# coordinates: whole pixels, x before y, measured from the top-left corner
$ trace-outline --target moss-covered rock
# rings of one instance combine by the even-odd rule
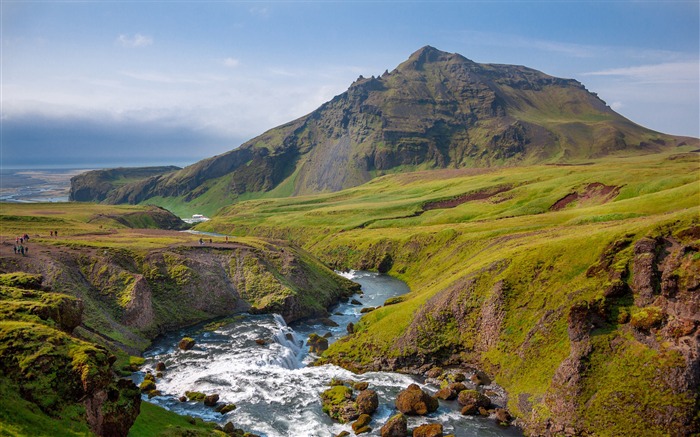
[[[311,352],[318,355],[322,354],[328,347],[328,342],[327,338],[322,337],[315,333],[309,335],[306,343],[309,347]]]
[[[386,423],[381,427],[380,433],[382,437],[407,437],[408,435],[407,418],[402,414],[400,413],[388,419]]]
[[[398,395],[395,402],[396,408],[402,413],[408,415],[425,415],[438,409],[438,400],[425,392],[416,384],[412,384],[406,389],[401,391]]]
[[[664,313],[661,308],[654,306],[650,306],[635,310],[631,315],[630,320],[630,324],[639,330],[648,331],[653,328],[656,328],[660,326],[664,320]]]
[[[206,397],[206,394],[201,392],[193,391],[186,391],[185,395],[186,395],[189,400],[192,401],[203,402]]]
[[[192,349],[195,345],[195,340],[189,337],[183,337],[178,343],[178,348],[182,350],[188,350]]]
[[[332,418],[342,423],[346,423],[354,420],[358,418],[360,414],[356,407],[352,389],[343,385],[336,385],[321,393],[322,406],[322,410]]]

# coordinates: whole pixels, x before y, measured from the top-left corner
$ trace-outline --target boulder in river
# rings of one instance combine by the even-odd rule
[[[396,407],[401,413],[409,415],[424,415],[437,410],[439,405],[438,400],[425,392],[416,384],[411,384],[408,388],[400,392],[395,402]]]
[[[204,397],[203,401],[206,406],[210,406],[211,407],[216,405],[219,399],[219,395],[217,394],[212,394]]]
[[[165,363],[161,362],[158,362],[155,367],[155,370],[159,372],[165,371],[166,369]]]
[[[189,350],[193,348],[195,344],[195,340],[189,337],[183,337],[178,344],[178,348],[182,350]]]
[[[371,422],[371,416],[367,414],[361,414],[356,421],[352,423],[352,428],[355,434],[359,434],[372,431],[368,424]]]
[[[474,415],[483,411],[491,405],[491,402],[489,398],[483,394],[475,390],[462,390],[458,396],[458,403],[463,406],[461,413],[464,415]]]
[[[358,418],[360,414],[357,409],[355,402],[352,395],[352,389],[343,385],[336,385],[321,393],[322,405],[322,410],[333,419],[337,420],[342,423],[350,422]]]
[[[380,431],[381,437],[408,437],[407,419],[403,414],[399,413],[388,420],[382,427]]]
[[[414,429],[413,433],[413,437],[443,437],[443,428],[442,424],[423,424]]]
[[[315,333],[310,334],[306,344],[310,347],[310,351],[315,354],[319,355],[328,348],[328,341],[326,338],[322,337]]]
[[[203,401],[206,396],[204,393],[195,391],[186,391],[186,393],[185,394],[190,401]]]
[[[367,389],[362,391],[357,395],[356,402],[357,408],[360,413],[366,414],[370,414],[374,413],[377,409],[379,404],[378,400],[378,396],[376,391]]]

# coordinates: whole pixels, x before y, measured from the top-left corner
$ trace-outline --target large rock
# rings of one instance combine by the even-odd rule
[[[462,390],[458,396],[458,403],[463,406],[462,410],[462,414],[467,415],[473,415],[478,413],[480,408],[488,408],[491,404],[491,400],[485,395],[475,390]]]
[[[416,384],[411,384],[408,388],[400,392],[395,402],[396,407],[401,413],[409,415],[424,415],[437,410],[439,405],[437,399],[427,394]]]
[[[405,416],[399,413],[389,419],[381,429],[380,431],[381,437],[407,437],[408,435],[407,421]]]
[[[440,424],[423,424],[414,429],[413,433],[413,437],[443,437],[443,426]]]
[[[219,399],[219,395],[217,394],[206,395],[203,401],[206,406],[210,406],[211,407],[216,406],[217,403]]]
[[[195,340],[189,337],[183,337],[178,344],[178,348],[182,350],[189,350],[193,348],[195,344]]]
[[[368,414],[361,414],[356,421],[351,424],[352,428],[355,433],[358,434],[371,431],[369,424],[371,421],[371,416]]]
[[[311,333],[306,343],[309,347],[311,352],[318,355],[322,354],[328,347],[328,342],[327,338],[322,337],[315,333]]]
[[[378,396],[375,390],[363,390],[357,395],[356,402],[357,408],[360,413],[366,414],[370,414],[374,413],[377,409],[379,404],[378,400]]]
[[[322,410],[332,418],[342,423],[350,422],[357,419],[360,415],[353,398],[353,393],[352,389],[343,385],[336,385],[321,393],[322,406]]]

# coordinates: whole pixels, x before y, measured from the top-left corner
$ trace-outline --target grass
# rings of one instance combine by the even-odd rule
[[[141,402],[141,411],[135,423],[129,431],[128,437],[144,437],[159,436],[163,437],[176,436],[226,436],[226,434],[213,428],[217,425],[213,423],[204,422],[200,419],[190,418],[176,414],[156,405],[146,402]]]
[[[325,266],[314,257],[335,268],[383,269],[408,283],[413,291],[400,302],[367,313],[355,327],[355,334],[332,345],[323,358],[358,370],[382,357],[401,359],[423,354],[439,358],[456,354],[491,373],[509,392],[509,408],[519,416],[547,418],[551,407],[547,400],[557,368],[570,352],[567,318],[572,305],[604,305],[613,316],[594,336],[589,371],[584,375],[577,421],[589,431],[603,435],[663,431],[662,427],[650,423],[648,417],[666,409],[692,408],[691,400],[655,383],[654,375],[679,368],[673,350],[655,350],[629,336],[629,329],[652,329],[663,320],[656,308],[636,308],[632,298],[603,299],[603,291],[611,284],[606,272],[590,275],[588,270],[599,262],[606,249],[621,241],[633,242],[645,236],[675,236],[700,224],[700,159],[680,148],[677,153],[608,158],[577,165],[543,165],[515,168],[446,170],[380,176],[367,184],[339,192],[289,198],[258,198],[223,207],[210,221],[197,225],[197,229],[236,236],[230,240],[249,246],[251,254],[268,253],[268,258],[248,257],[241,274],[251,286],[249,298],[259,306],[276,304],[268,300],[270,290],[278,297],[294,293],[288,273],[298,271],[299,265],[285,263],[277,244],[259,237],[290,241],[304,249],[298,252],[305,278],[320,287],[301,300],[309,308],[327,300]],[[191,243],[199,237],[184,233],[162,235],[121,227],[108,227],[91,219],[97,214],[129,214],[144,207],[112,207],[100,205],[2,205],[0,221],[5,242],[30,229],[31,240],[96,255],[105,250],[113,258],[134,260],[147,278],[162,285],[155,293],[169,298],[155,303],[155,310],[178,315],[177,290],[199,281],[179,252],[160,268],[145,266],[144,254],[151,249]],[[560,199],[595,182],[620,188],[614,200],[594,197],[555,212],[550,208]],[[130,281],[114,272],[83,262],[82,267],[115,287],[108,293],[124,307],[127,297],[121,291]],[[425,204],[509,186],[510,190],[447,208],[423,210]],[[691,281],[692,272],[700,272],[700,257],[691,251],[684,256],[678,282]],[[501,316],[495,338],[488,338],[481,311],[489,305]],[[634,252],[631,246],[613,254],[610,263],[618,272],[629,268]],[[120,341],[128,340],[103,319],[89,326]],[[87,301],[87,312],[114,311],[112,307]],[[690,231],[683,241],[691,245],[700,244]],[[59,238],[45,237],[49,230],[59,230]],[[519,404],[521,397],[529,400],[532,408]],[[626,400],[631,406],[617,407],[618,400]],[[128,356],[121,356],[121,366],[128,366]]]
[[[413,290],[402,302],[370,312],[355,327],[355,334],[332,345],[323,358],[356,369],[373,363],[377,356],[405,359],[419,353],[437,357],[460,353],[464,359],[488,370],[509,391],[512,411],[523,417],[530,417],[530,410],[521,410],[517,399],[522,396],[530,400],[534,413],[545,420],[550,411],[546,399],[555,371],[570,352],[566,317],[573,304],[603,302],[614,316],[604,330],[609,341],[617,337],[629,352],[610,355],[599,344],[589,359],[596,364],[584,384],[606,394],[581,398],[597,413],[580,412],[580,426],[607,436],[610,424],[602,420],[618,395],[630,400],[640,396],[652,397],[637,410],[623,409],[615,417],[617,434],[643,430],[645,421],[635,419],[673,405],[677,412],[692,407],[687,397],[674,397],[663,390],[653,395],[645,393],[654,387],[647,375],[635,383],[620,384],[613,366],[634,363],[653,373],[667,367],[670,353],[659,353],[624,334],[627,325],[648,330],[662,321],[656,308],[637,309],[630,300],[605,300],[601,294],[609,284],[607,276],[586,274],[607,248],[617,241],[671,235],[700,224],[700,161],[695,153],[670,153],[632,157],[614,157],[572,166],[539,166],[483,170],[449,170],[384,176],[343,192],[279,199],[253,200],[228,207],[198,229],[291,239],[336,268],[376,268],[389,256],[391,274],[405,280]],[[485,348],[480,313],[498,281],[506,285],[500,305],[504,312],[498,337]],[[592,198],[556,212],[550,208],[560,199],[594,182],[620,188],[615,199]],[[466,202],[451,208],[421,211],[424,204],[502,186],[513,188],[486,199]],[[634,252],[629,248],[618,253],[614,261],[616,270],[630,264]],[[683,268],[697,271],[698,256],[689,252]],[[647,424],[647,428],[660,432],[659,426]]]

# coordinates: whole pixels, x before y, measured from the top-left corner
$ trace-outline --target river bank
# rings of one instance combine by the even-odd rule
[[[367,383],[378,394],[379,408],[373,417],[371,435],[379,435],[379,427],[397,412],[393,403],[399,392],[415,382],[433,395],[439,388],[439,380],[426,381],[422,376],[388,372],[370,372],[359,375],[333,365],[311,366],[316,357],[305,344],[308,336],[314,333],[327,337],[331,343],[345,335],[347,323],[356,323],[362,314],[362,309],[382,305],[386,300],[410,291],[404,283],[388,276],[367,272],[352,272],[344,275],[362,286],[362,292],[354,298],[333,307],[327,320],[305,321],[287,325],[281,317],[274,315],[242,315],[169,333],[157,339],[144,354],[145,363],[136,380],[139,384],[148,371],[156,375],[158,362],[164,369],[156,380],[157,389],[162,395],[142,398],[182,415],[198,417],[222,425],[230,421],[236,426],[267,437],[299,436],[324,437],[352,430],[349,424],[341,424],[332,420],[321,410],[320,393],[327,389],[331,380],[348,380]],[[445,431],[459,437],[476,436],[521,436],[519,430],[500,428],[493,419],[460,415],[460,407],[456,401],[443,401],[437,411],[427,416],[409,417],[409,429],[427,423],[441,423]],[[234,411],[222,415],[201,402],[179,399],[188,391],[217,394],[219,405],[236,404]],[[195,340],[194,349],[184,351],[177,347],[178,340],[186,336]]]

